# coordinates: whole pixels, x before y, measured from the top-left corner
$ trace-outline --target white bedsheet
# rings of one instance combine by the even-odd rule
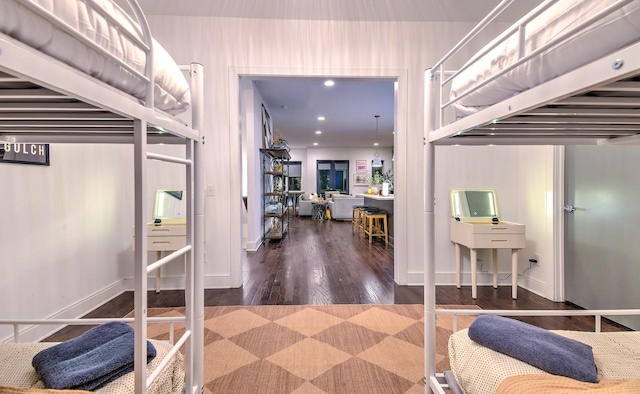
[[[592,25],[581,33],[572,37],[560,45],[537,56],[456,102],[453,106],[458,116],[465,116],[508,98],[520,92],[543,83],[637,41],[640,39],[640,1],[635,1]],[[614,0],[560,0],[541,15],[527,25],[525,44],[527,54],[579,24],[616,1]],[[518,38],[517,33],[492,50],[475,64],[454,78],[451,84],[451,95],[452,99],[518,60]]]
[[[466,394],[474,394],[495,393],[501,382],[509,376],[527,374],[545,374],[547,373],[531,365],[504,354],[494,351],[475,342],[469,338],[467,329],[456,332],[449,338],[449,355],[451,368],[459,385]],[[592,346],[599,379],[640,379],[640,332],[612,332],[604,333],[565,331],[553,331],[559,334],[579,341]]]
[[[144,99],[145,89],[143,81],[122,67],[110,61],[106,61],[105,57],[72,36],[55,27],[47,20],[36,14],[21,3],[30,2],[37,4],[130,66],[143,73],[146,61],[144,52],[135,46],[129,39],[102,16],[86,6],[85,2],[78,0],[0,0],[0,32],[8,35],[123,91],[140,99]],[[188,82],[171,57],[160,44],[154,41],[155,107],[169,113],[176,114],[184,111],[189,107],[190,95]],[[138,28],[118,6],[108,0],[97,1],[113,16],[139,37]]]

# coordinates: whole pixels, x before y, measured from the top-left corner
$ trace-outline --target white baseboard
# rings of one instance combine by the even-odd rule
[[[545,298],[546,291],[547,287],[546,283],[540,281],[527,276],[518,278],[518,286],[523,288]],[[447,285],[456,285],[456,276],[455,272],[444,272],[440,273],[436,273],[436,284],[444,286]],[[424,272],[410,272],[408,275],[408,285],[419,286],[424,284]],[[477,282],[479,286],[487,286],[493,284],[492,274],[479,273]],[[463,272],[461,279],[461,284],[467,286],[471,286],[471,274]],[[510,276],[507,280],[499,281],[498,286],[511,286],[511,279]],[[505,277],[511,273],[508,272],[498,273],[498,277]]]
[[[250,252],[254,252],[258,250],[262,244],[262,239],[260,238],[257,239],[252,241],[247,241],[246,246],[246,251]]]
[[[205,289],[231,288],[231,279],[230,275],[206,275],[204,281],[204,285]]]
[[[407,277],[407,285],[412,286],[420,286],[424,285],[424,273],[422,272],[408,272]]]
[[[134,285],[133,278],[127,278],[116,282],[102,289],[43,319],[75,319],[83,316],[126,291],[134,291]],[[62,326],[43,325],[38,326],[30,326],[20,330],[20,342],[38,342],[59,330]],[[231,279],[229,275],[206,275],[204,282],[205,288],[230,288]],[[160,284],[161,290],[167,290],[184,289],[184,276],[177,275],[175,276],[165,276],[161,277]],[[154,276],[149,276],[147,286],[150,291],[154,290],[156,281]],[[13,335],[0,339],[3,342],[13,341]]]
[[[549,291],[547,284],[536,279],[532,278],[528,276],[524,276],[519,278],[518,284],[522,287],[535,294],[547,299],[554,300],[552,298],[547,296],[546,293],[551,295],[554,293]]]
[[[80,300],[69,306],[43,319],[75,319],[80,317],[95,309],[129,289],[125,286],[125,280],[121,280]],[[38,342],[59,330],[62,326],[43,325],[38,326],[31,326],[20,331],[20,342]],[[13,340],[13,335],[1,340],[4,342]]]

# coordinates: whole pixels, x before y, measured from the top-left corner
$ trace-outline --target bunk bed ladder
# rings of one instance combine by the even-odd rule
[[[135,394],[145,394],[147,389],[170,360],[184,344],[185,349],[185,392],[199,393],[203,390],[202,386],[204,300],[203,287],[204,239],[204,202],[203,171],[196,165],[202,156],[202,141],[186,140],[186,158],[182,158],[147,152],[147,121],[136,119],[134,125],[135,209],[135,267],[134,271],[135,293],[134,299],[135,321]],[[145,197],[147,177],[147,160],[156,160],[185,165],[186,170],[187,222],[186,246],[150,264],[147,260],[147,226],[145,218],[148,211]],[[146,370],[147,312],[147,279],[149,274],[181,256],[186,256],[185,283],[185,333],[177,340],[172,349],[152,374],[147,378]],[[202,108],[200,102],[203,93],[202,64],[192,64],[190,69],[194,107],[193,129],[199,130],[203,122]]]

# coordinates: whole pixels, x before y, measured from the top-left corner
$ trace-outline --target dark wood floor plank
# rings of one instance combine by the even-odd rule
[[[288,304],[298,305],[321,304],[418,304],[424,303],[424,290],[422,286],[400,286],[394,283],[393,247],[377,240],[371,244],[352,230],[350,222],[329,221],[319,222],[306,218],[292,217],[289,231],[283,240],[277,242],[269,241],[256,252],[247,253],[246,263],[243,269],[243,287],[236,289],[205,289],[205,306]],[[501,286],[497,289],[487,286],[478,286],[478,299],[472,300],[470,286],[463,286],[460,290],[453,286],[438,286],[436,290],[436,302],[441,305],[476,305],[484,309],[578,309],[573,305],[553,302],[524,289],[518,289],[518,300],[511,300],[511,286]],[[521,319],[549,329],[593,330],[593,319],[584,317],[538,317]],[[89,314],[85,317],[123,317],[133,309],[133,292],[125,292]],[[153,291],[148,292],[148,307],[184,307],[184,293],[179,290],[164,290],[157,294]],[[47,340],[64,340],[79,334],[84,328],[67,328]],[[614,323],[604,321],[603,330],[619,330],[624,328]]]

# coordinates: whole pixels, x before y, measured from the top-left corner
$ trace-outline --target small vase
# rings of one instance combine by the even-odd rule
[[[388,182],[384,182],[382,185],[381,194],[383,196],[388,196],[389,194],[389,184]]]

